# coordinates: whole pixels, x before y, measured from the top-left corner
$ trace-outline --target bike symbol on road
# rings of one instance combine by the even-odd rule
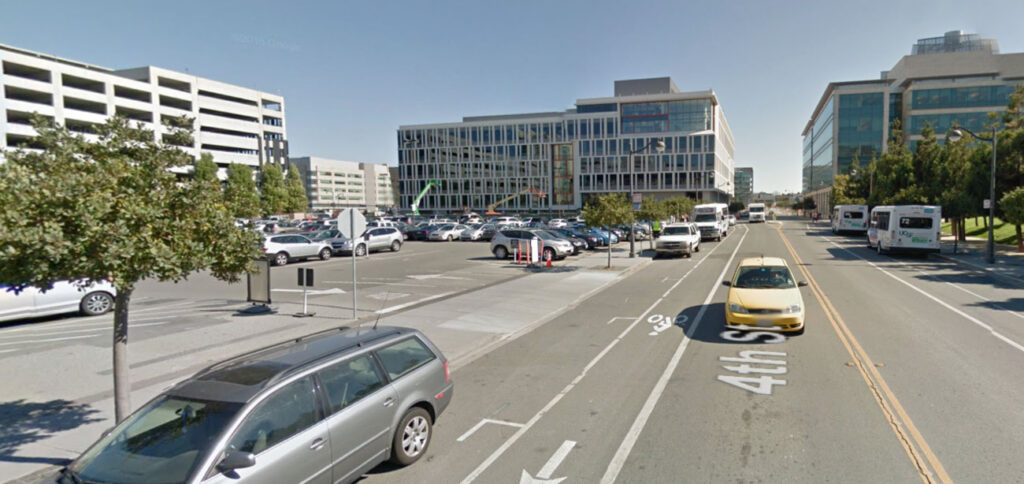
[[[652,331],[647,334],[652,336],[656,336],[675,325],[681,325],[687,321],[688,317],[684,315],[680,315],[673,319],[669,316],[660,314],[655,314],[650,316],[647,320],[648,323],[652,324]]]

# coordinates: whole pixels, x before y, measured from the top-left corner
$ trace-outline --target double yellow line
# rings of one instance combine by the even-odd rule
[[[776,228],[780,236],[804,277],[842,343],[854,361],[855,365],[882,411],[887,421],[918,471],[922,481],[928,484],[953,482],[941,463],[916,427],[867,354],[858,342],[824,292],[804,266],[803,262],[791,244],[783,233],[779,224]]]

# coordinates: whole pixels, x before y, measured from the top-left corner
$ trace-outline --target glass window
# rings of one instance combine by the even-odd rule
[[[843,218],[850,219],[854,219],[859,220],[863,219],[863,212],[858,211],[854,212],[848,211],[843,213]]]
[[[933,219],[926,217],[901,217],[900,220],[899,227],[906,229],[930,229],[933,225]]]
[[[367,355],[334,365],[318,372],[328,397],[330,413],[335,413],[349,405],[372,393],[385,384],[372,358]]]
[[[378,350],[377,354],[391,379],[396,379],[436,358],[432,351],[427,348],[418,338],[412,337]]]
[[[733,287],[742,288],[778,289],[795,288],[796,286],[791,274],[788,268],[784,266],[743,266],[738,269],[736,277],[733,283]]]
[[[229,443],[229,447],[236,450],[257,454],[311,427],[317,420],[316,410],[312,382],[308,376],[282,387],[258,405],[246,418]]]
[[[579,134],[580,138],[588,138],[588,132],[589,132],[588,128],[589,122],[586,120],[581,120],[579,126]]]

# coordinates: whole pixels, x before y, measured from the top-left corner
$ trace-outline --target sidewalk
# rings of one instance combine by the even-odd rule
[[[994,264],[988,264],[987,259],[987,240],[979,238],[970,238],[957,244],[956,253],[953,253],[954,245],[952,236],[943,235],[939,257],[948,260],[953,261],[978,270],[982,270],[1024,286],[1024,252],[1018,252],[1015,246],[995,244],[994,249]]]
[[[607,251],[600,250],[554,263],[552,268],[517,266],[511,263],[501,267],[525,275],[437,301],[429,301],[378,316],[380,325],[403,326],[419,329],[434,341],[450,361],[456,380],[460,367],[570,310],[596,293],[649,264],[650,256],[628,258],[628,243],[613,248],[611,269],[606,269]],[[274,314],[249,316],[220,327],[218,331],[232,333],[242,328],[257,336],[241,341],[217,342],[223,335],[203,328],[161,336],[158,341],[137,342],[130,354],[133,386],[131,396],[135,408],[199,369],[229,356],[314,332],[340,326],[373,325],[378,318],[376,314],[352,321],[350,309],[310,302],[310,310],[317,313],[316,317],[296,319],[291,314],[301,311],[301,304],[274,304]],[[67,378],[82,372],[83,385],[68,385],[69,394],[60,396],[64,404],[55,415],[23,415],[18,426],[25,434],[18,444],[0,449],[0,482],[17,483],[50,482],[60,465],[76,457],[104,431],[113,425],[113,404],[109,394],[109,349],[69,346],[60,348],[67,365],[87,357],[104,363],[68,371]],[[59,425],[46,421],[61,417],[68,407],[82,414],[82,418]],[[82,386],[93,386],[91,396],[78,389]],[[196,348],[191,352],[183,352],[182,348]],[[197,346],[197,342],[214,343]]]

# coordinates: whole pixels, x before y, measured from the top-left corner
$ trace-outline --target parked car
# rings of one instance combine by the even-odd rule
[[[586,249],[596,249],[600,244],[600,240],[598,236],[575,229],[569,228],[562,228],[558,229],[551,229],[554,231],[572,237],[578,238],[582,240],[586,243]]]
[[[583,239],[569,235],[556,229],[544,229],[543,231],[557,238],[569,241],[573,247],[572,255],[577,255],[587,248],[587,242]]]
[[[264,239],[262,250],[266,253],[274,265],[284,265],[292,260],[318,257],[322,260],[329,260],[332,254],[331,246],[327,243],[322,241],[314,241],[304,235],[294,234],[283,234],[268,237]]]
[[[656,250],[655,257],[666,255],[684,255],[691,258],[693,252],[699,252],[700,248],[700,232],[695,224],[687,223],[675,223],[666,225],[662,230],[660,237],[656,240],[655,244]]]
[[[586,232],[594,235],[600,238],[600,246],[608,246],[609,244],[613,245],[618,243],[619,239],[614,233],[604,230],[597,228],[589,228]]]
[[[428,240],[437,241],[452,241],[461,237],[461,233],[469,227],[461,224],[444,224],[439,226],[428,235]]]
[[[394,327],[335,329],[287,341],[214,364],[158,395],[108,432],[61,472],[61,482],[154,482],[253,483],[352,482],[387,459],[397,466],[411,465],[425,455],[433,438],[433,426],[452,400],[453,386],[446,357],[425,335],[413,329]]]
[[[323,241],[329,244],[331,240],[337,238],[342,237],[341,232],[337,229],[327,229],[319,231],[307,233],[303,235],[315,241]]]
[[[556,218],[549,221],[547,225],[552,228],[562,228],[568,226],[568,221],[560,218]]]
[[[45,292],[35,287],[28,287],[15,294],[9,285],[0,285],[0,322],[36,317],[76,312],[86,316],[93,316],[103,314],[113,309],[116,289],[106,281],[96,281],[86,286],[80,281],[59,281],[54,283],[52,288]]]
[[[727,298],[726,309],[726,326],[735,329],[747,329],[770,328],[776,331],[804,333],[804,305],[799,288],[807,285],[805,281],[795,282],[787,263],[783,259],[775,257],[752,257],[741,260],[731,280],[723,281],[723,284],[730,287]]]
[[[397,228],[391,227],[368,228],[361,236],[355,239],[355,247],[354,252],[356,256],[363,256],[370,252],[388,249],[395,253],[401,249],[404,240],[401,233]],[[353,243],[352,239],[342,238],[333,240],[331,246],[334,252],[342,254],[353,254]]]
[[[735,226],[737,221],[735,215],[731,214],[728,217],[728,224],[731,226]]]
[[[435,229],[438,225],[432,225],[427,222],[422,222],[412,227],[406,234],[408,240],[428,240],[429,232]]]
[[[540,239],[540,247],[542,260],[549,260],[563,259],[573,252],[573,246],[571,242],[544,231],[537,230],[533,231],[522,229],[506,229],[496,233],[492,239],[490,249],[497,259],[506,259],[516,247],[530,244],[530,240],[535,238]]]

